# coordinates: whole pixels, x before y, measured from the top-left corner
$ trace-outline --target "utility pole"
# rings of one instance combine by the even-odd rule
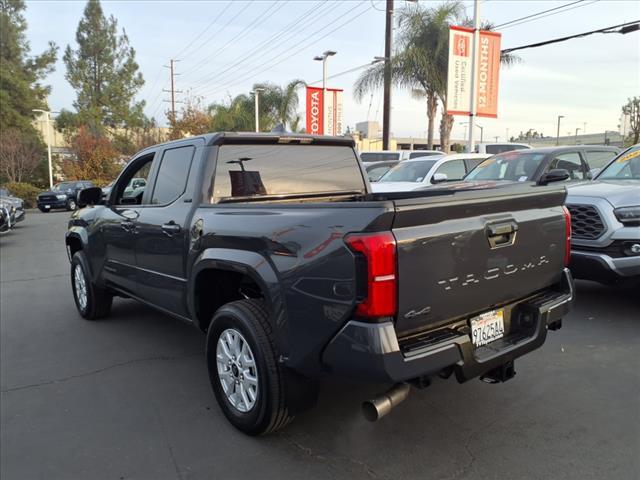
[[[498,141],[499,136],[494,136],[495,142],[496,144]]]
[[[255,132],[259,132],[259,93],[265,89],[261,87],[256,87],[252,93],[254,94],[255,106]]]
[[[390,142],[390,126],[391,104],[391,67],[392,45],[393,19],[394,0],[386,0],[385,38],[385,55],[384,78],[383,107],[383,150],[388,150]]]
[[[576,144],[577,146],[577,141],[578,131],[582,129],[579,128],[577,128],[575,129],[574,144]]]
[[[480,27],[480,0],[474,0],[474,28],[472,46],[471,52],[472,56],[471,81],[470,110],[469,118],[470,120],[468,146],[467,148],[469,153],[473,153],[475,150],[474,131],[476,111],[477,113],[476,102],[477,76],[477,55],[479,43]]]
[[[167,67],[167,65],[163,66],[170,69],[170,90],[163,89],[163,91],[171,94],[171,101],[170,99],[171,107],[171,113],[173,121],[177,120],[176,119],[176,109],[175,107],[176,103],[182,103],[176,101],[175,97],[176,93],[182,93],[182,91],[175,90],[175,76],[178,75],[175,71],[175,62],[178,62],[180,60],[170,59],[170,63]]]
[[[49,183],[50,189],[54,188],[53,187],[52,159],[51,149],[50,118],[51,112],[40,109],[34,109],[31,111],[42,114],[46,117],[44,122],[46,130],[47,151],[48,157],[48,161]]]
[[[564,119],[564,116],[560,115],[557,118],[557,129],[556,146],[560,145],[559,144],[560,126],[560,122],[563,117]]]

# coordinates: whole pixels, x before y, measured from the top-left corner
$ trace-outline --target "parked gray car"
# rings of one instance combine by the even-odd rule
[[[608,164],[591,183],[569,186],[566,203],[572,218],[571,262],[570,266],[574,277],[610,284],[625,280],[640,281],[640,144],[632,147],[622,153]]]
[[[13,207],[14,224],[23,221],[25,217],[24,202],[23,200],[13,195],[8,189],[4,188],[0,188],[0,201],[4,202],[8,207],[9,211]]]

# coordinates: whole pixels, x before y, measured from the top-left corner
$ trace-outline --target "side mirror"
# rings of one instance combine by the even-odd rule
[[[568,180],[570,176],[568,171],[564,169],[552,169],[542,175],[538,181],[538,185],[547,185],[548,183],[555,182],[564,181]]]
[[[442,173],[436,173],[432,176],[431,181],[431,183],[434,184],[445,182],[448,180],[448,176],[446,174]]]
[[[77,197],[77,202],[78,206],[83,207],[90,205],[95,205],[100,203],[102,199],[102,189],[97,187],[91,187],[80,190]]]

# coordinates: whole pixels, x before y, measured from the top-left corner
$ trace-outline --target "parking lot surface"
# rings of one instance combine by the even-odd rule
[[[218,408],[210,388],[204,360],[204,336],[190,326],[129,300],[115,299],[111,317],[93,323],[77,315],[71,292],[63,238],[68,212],[44,214],[29,212],[27,219],[14,230],[0,237],[0,375],[1,440],[0,475],[3,479],[239,479],[243,478],[458,479],[640,479],[640,292],[608,288],[588,282],[577,282],[578,302],[559,332],[550,332],[546,345],[516,362],[517,377],[505,384],[490,385],[474,380],[460,386],[455,380],[436,380],[430,388],[413,391],[408,400],[376,424],[368,423],[358,411],[361,401],[387,387],[331,378],[322,383],[318,408],[300,416],[283,431],[267,437],[250,438],[231,428]]]

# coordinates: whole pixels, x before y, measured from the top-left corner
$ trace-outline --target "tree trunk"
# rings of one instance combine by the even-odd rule
[[[427,140],[427,147],[428,151],[433,149],[433,142],[435,123],[435,119],[437,111],[437,96],[432,93],[427,93],[427,115],[428,119]]]

